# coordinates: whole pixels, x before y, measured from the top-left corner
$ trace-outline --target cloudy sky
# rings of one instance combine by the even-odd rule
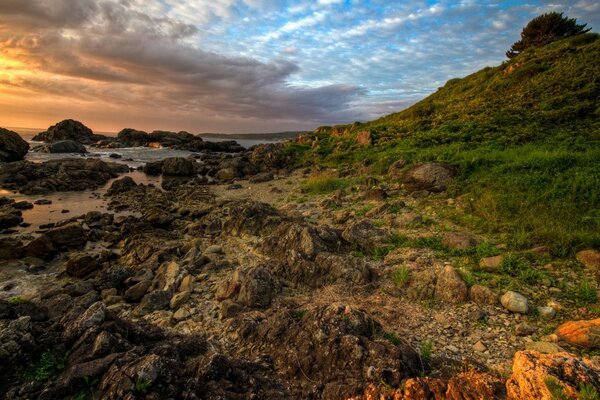
[[[480,1],[314,0],[0,0],[0,126],[41,128],[66,118],[78,119],[97,131],[117,131],[123,128],[186,130],[193,132],[256,132],[311,129],[319,125],[371,119],[403,108],[428,95],[450,78],[463,76],[488,65],[496,65],[505,59],[504,53],[518,37],[523,26],[534,17],[547,11],[562,11],[600,32],[600,2],[594,0],[552,1]]]

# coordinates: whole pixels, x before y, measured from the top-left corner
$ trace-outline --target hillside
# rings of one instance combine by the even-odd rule
[[[295,145],[289,150],[300,152],[312,162],[317,161],[329,166],[359,163],[370,166],[362,171],[368,174],[385,175],[390,165],[398,160],[405,160],[407,166],[433,160],[459,165],[461,174],[449,191],[450,196],[472,198],[468,213],[448,211],[456,220],[488,232],[498,232],[511,248],[519,249],[536,244],[550,245],[556,254],[565,256],[582,247],[600,245],[600,101],[600,35],[589,33],[553,43],[544,47],[530,50],[496,67],[488,67],[462,79],[452,79],[435,93],[406,110],[367,123],[317,128],[309,140],[319,139],[309,153],[307,145]],[[371,145],[358,144],[358,134],[370,137]]]

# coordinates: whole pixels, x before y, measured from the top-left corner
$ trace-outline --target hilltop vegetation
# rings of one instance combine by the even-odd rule
[[[435,93],[406,110],[366,123],[318,128],[305,142],[319,138],[310,151],[307,144],[295,144],[288,150],[302,155],[303,159],[331,166],[360,163],[367,165],[370,174],[386,174],[390,165],[398,160],[405,160],[407,165],[431,161],[447,162],[459,166],[461,173],[448,192],[450,196],[469,198],[469,212],[455,214],[454,218],[485,231],[500,233],[510,246],[518,249],[537,244],[551,245],[555,255],[566,255],[580,248],[600,245],[600,62],[600,35],[587,33],[552,43],[544,47],[527,49],[521,54],[495,67],[488,67],[462,79],[452,79]],[[368,136],[371,145],[358,144],[358,135]]]

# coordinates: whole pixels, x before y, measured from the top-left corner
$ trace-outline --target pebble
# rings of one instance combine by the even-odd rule
[[[480,341],[479,341],[473,345],[473,350],[479,352],[483,352],[487,350],[487,347]]]
[[[526,297],[519,293],[511,291],[507,291],[501,298],[501,304],[507,309],[512,312],[526,314],[529,309],[528,305],[528,301]]]
[[[538,312],[540,317],[544,319],[549,320],[553,318],[556,314],[556,312],[554,308],[548,306],[544,307],[539,306],[537,309]]]

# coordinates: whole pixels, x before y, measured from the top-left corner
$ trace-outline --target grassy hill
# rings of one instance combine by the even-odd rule
[[[497,67],[488,67],[462,79],[452,79],[435,93],[406,110],[366,123],[319,128],[311,135],[320,139],[310,152],[307,145],[292,145],[289,150],[301,154],[304,159],[332,166],[357,163],[368,164],[372,174],[385,175],[389,166],[398,159],[405,159],[409,165],[421,162],[434,161],[448,162],[460,166],[461,174],[448,193],[452,196],[463,196],[473,199],[469,212],[454,217],[480,230],[500,233],[512,248],[523,248],[537,244],[550,245],[556,255],[565,255],[584,247],[600,247],[600,35],[589,33],[556,42],[541,48],[530,49]],[[358,145],[356,135],[369,131],[375,143],[370,146]]]

